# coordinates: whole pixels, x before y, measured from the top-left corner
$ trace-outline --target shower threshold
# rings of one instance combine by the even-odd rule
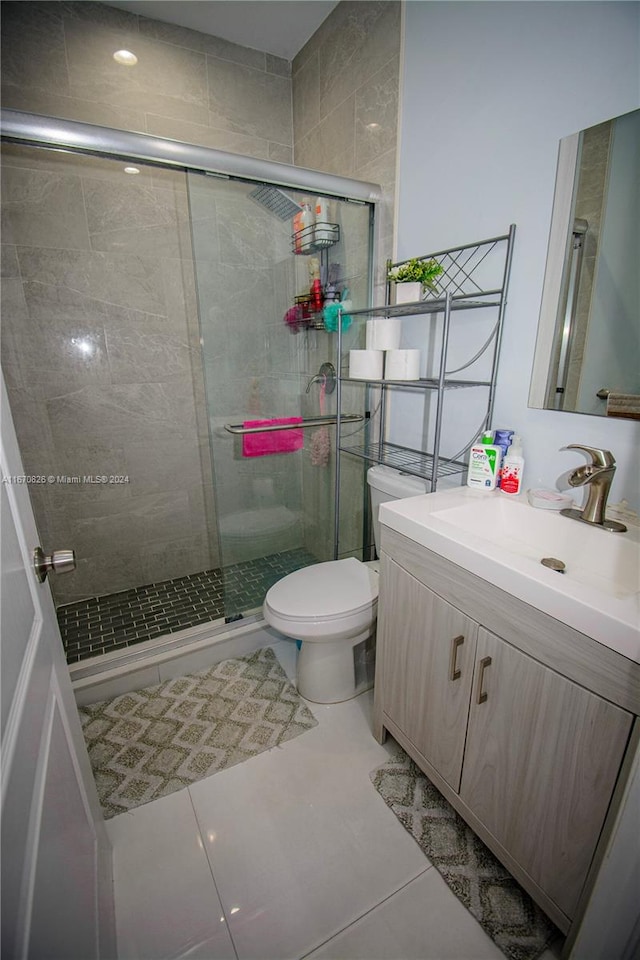
[[[316,558],[304,549],[296,549],[236,564],[226,570],[214,569],[60,606],[56,611],[67,662],[70,666],[86,660],[108,656],[110,661],[114,660],[113,654],[141,644],[147,649],[150,641],[179,633],[189,640],[198,632],[191,628],[223,629],[225,625],[225,611],[242,611],[240,622],[249,617],[259,615],[265,593],[278,580],[297,569],[318,562]],[[236,615],[227,619],[238,619]]]

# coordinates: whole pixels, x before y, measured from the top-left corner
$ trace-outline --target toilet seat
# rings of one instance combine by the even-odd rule
[[[339,637],[348,638],[360,633],[374,623],[377,613],[378,577],[375,565],[364,564],[352,557],[342,560],[330,561],[303,568],[283,578],[268,591],[264,603],[265,619],[283,634],[304,640],[330,641]]]
[[[329,620],[370,607],[378,598],[378,580],[366,565],[354,558],[330,561],[302,568],[283,578],[268,591],[267,598],[272,609],[277,610],[280,616],[296,620]]]

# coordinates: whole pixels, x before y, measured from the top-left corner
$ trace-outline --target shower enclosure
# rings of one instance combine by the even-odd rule
[[[69,663],[107,654],[206,623],[245,619],[259,613],[266,589],[283,575],[307,564],[363,551],[363,467],[353,463],[336,483],[332,442],[335,402],[320,365],[336,362],[336,334],[326,331],[319,303],[307,303],[316,275],[327,296],[347,296],[356,309],[370,300],[374,186],[150,137],[3,111],[2,365],[43,548],[72,547],[78,556],[76,572],[50,580]],[[330,223],[302,242],[292,239],[292,214],[320,195],[327,201]],[[354,393],[352,431],[367,430],[365,392]],[[333,531],[336,495],[343,496],[340,528]],[[256,433],[255,420],[279,429]]]

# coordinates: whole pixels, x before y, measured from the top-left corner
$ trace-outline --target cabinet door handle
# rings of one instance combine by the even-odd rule
[[[450,681],[457,681],[461,676],[461,670],[457,668],[457,653],[458,649],[464,642],[464,635],[460,635],[453,638],[451,647],[449,677]]]
[[[481,704],[487,701],[488,695],[486,691],[483,691],[484,673],[485,669],[493,662],[490,656],[486,656],[480,660],[480,665],[478,677],[477,692],[477,703]]]

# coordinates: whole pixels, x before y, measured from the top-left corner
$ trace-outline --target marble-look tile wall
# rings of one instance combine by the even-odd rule
[[[187,192],[183,173],[143,168],[138,176],[125,175],[122,163],[6,145],[3,151],[2,186],[2,361],[25,468],[30,475],[81,478],[76,482],[56,482],[31,486],[32,499],[44,548],[73,547],[78,555],[78,570],[50,583],[57,602],[68,602],[214,567],[217,551],[208,448],[195,411],[205,401],[199,353]],[[128,477],[124,482],[90,483],[83,477]]]
[[[128,493],[97,490],[85,499],[106,504],[98,512],[89,504],[73,519],[86,530],[123,531],[91,557],[101,584],[89,583],[87,562],[74,576],[58,581],[58,600],[127,587],[151,575],[153,555],[160,556],[152,578],[187,573],[198,553],[198,568],[218,562],[204,383],[194,359],[199,346],[194,266],[186,252],[189,230],[186,217],[166,213],[159,177],[152,178],[156,196],[130,185],[111,186],[100,173],[75,170],[83,192],[74,189],[57,166],[38,216],[56,241],[42,243],[43,230],[18,216],[17,239],[3,247],[3,264],[11,282],[6,289],[17,328],[5,347],[6,374],[16,391],[23,389],[28,364],[18,328],[22,316],[37,318],[33,301],[25,300],[25,284],[42,282],[89,299],[96,343],[95,384],[116,421],[134,427],[126,451],[117,438],[95,439],[94,456],[129,467],[137,452],[138,493],[159,496],[153,462],[160,458],[172,479],[164,500],[149,502],[165,532],[163,554],[142,522],[127,525],[113,504]],[[203,34],[140,17],[89,0],[21,3],[3,2],[2,98],[4,106],[143,132],[284,162],[293,160],[291,65],[282,59]],[[225,317],[203,352],[208,371],[223,348],[225,375],[211,378],[208,401],[216,403],[214,429],[240,410],[270,415],[317,414],[317,398],[300,390],[324,359],[334,358],[334,338],[324,333],[291,336],[280,319],[298,286],[297,269],[286,256],[268,265],[260,260],[268,245],[253,246],[220,197],[212,206],[198,197],[193,224],[198,280],[214,288]],[[397,95],[399,3],[340,3],[329,27],[357,41],[352,57],[342,42],[343,64],[331,58],[332,90],[318,89],[318,123],[308,123],[300,142],[298,164],[384,182],[387,197],[393,187],[390,104]],[[323,560],[331,555],[333,469],[311,465],[309,435],[304,451],[291,457],[266,458],[249,466],[236,451],[214,463],[226,510],[281,503],[302,514],[307,545]],[[86,436],[75,460],[60,441],[66,429],[55,432],[22,392],[21,418],[28,448],[72,465],[86,459]],[[47,417],[80,437],[82,428],[92,429],[85,407],[71,402],[56,394],[47,400]],[[174,486],[194,431],[199,444],[201,492]],[[186,348],[175,350],[171,372],[157,340],[165,334],[163,319],[180,315],[186,327]],[[365,291],[366,240],[353,244],[356,232],[349,229],[350,278],[357,298]],[[15,195],[34,199],[29,163],[11,165]],[[192,553],[184,536],[188,499],[192,528],[208,529],[207,546],[197,542]],[[143,437],[137,433],[144,401],[157,411],[155,430]],[[348,550],[359,541],[361,516],[345,508]],[[135,69],[117,65],[111,55],[118,48],[132,48],[139,58]],[[382,218],[382,257],[391,243],[390,204],[385,200]],[[342,126],[330,146],[328,123],[341,108],[353,126]],[[151,361],[146,375],[130,356],[132,338]],[[34,493],[43,527],[49,518],[49,491]],[[70,542],[66,528],[42,532],[47,542]],[[195,371],[190,390],[181,378],[187,353]],[[234,261],[243,248],[254,259],[249,272]],[[353,498],[361,502],[362,464],[342,473],[360,472]],[[255,342],[262,344],[257,358],[248,363],[246,344]],[[170,542],[179,561],[176,572],[166,566]],[[337,142],[346,158],[340,170],[332,159]],[[87,389],[78,368],[67,383]],[[319,49],[312,39],[305,49],[315,63]],[[149,548],[130,550],[138,533]],[[262,223],[263,235],[273,236],[274,221]],[[155,446],[158,433],[176,444]],[[290,468],[293,459],[302,460],[302,471]],[[262,224],[255,210],[243,216]],[[237,286],[230,281],[237,268],[241,275]],[[203,510],[193,521],[196,498]],[[129,318],[141,321],[132,335]],[[381,108],[371,120],[371,103]],[[325,30],[319,43],[332,43]]]
[[[192,30],[142,17],[90,0],[70,0],[17,2],[6,0],[2,4],[2,103],[6,107],[161,136],[257,157],[292,163],[291,84],[289,63],[283,59]],[[114,51],[130,48],[138,58],[137,66],[123,66],[113,60]]]
[[[377,298],[383,296],[385,260],[392,255],[398,117],[401,32],[401,3],[397,0],[342,0],[294,59],[292,72],[293,104],[294,158],[298,165],[380,184],[383,190],[383,199],[378,212],[378,255],[375,277]]]
[[[185,185],[160,174],[127,179],[92,160],[93,166],[15,155],[6,162],[4,191],[4,367],[29,469],[87,473],[99,471],[131,474],[129,487],[34,491],[34,502],[45,541],[74,544],[82,558],[77,573],[52,583],[59,603],[217,565],[218,555],[207,412],[201,363],[194,271]],[[178,139],[252,156],[292,162],[290,64],[285,60],[214,37],[131,14],[103,4],[83,2],[4,2],[2,6],[2,106]],[[194,239],[202,261],[218,259],[221,247],[237,252],[243,241],[229,235],[229,218],[215,219],[215,205],[198,195],[193,217]],[[79,364],[68,348],[56,375],[71,317],[92,340],[91,364]],[[243,374],[241,342],[232,336],[225,364]],[[113,51],[132,48],[139,60],[132,69],[114,62]],[[42,376],[42,399],[25,388]],[[235,296],[237,314],[245,288],[241,284]],[[25,318],[31,326],[28,335],[21,326]]]
[[[374,303],[384,303],[386,262],[393,254],[393,234],[398,120],[401,31],[401,3],[394,0],[342,0],[294,59],[292,72],[293,104],[294,156],[295,164],[381,184],[383,196],[377,212],[377,258],[374,267]],[[362,540],[362,509],[365,469],[362,461],[347,455],[342,457],[340,546],[342,554],[356,553]],[[361,250],[350,249],[352,262],[350,272],[357,306],[363,306],[366,293],[366,232],[361,232]],[[323,496],[323,489],[314,489],[319,477],[311,469],[305,473],[305,502],[312,506],[305,518],[306,529],[313,531],[317,528],[313,516],[315,505]],[[359,388],[351,389],[351,405],[359,410],[363,400]],[[364,336],[352,333],[350,346],[364,346]],[[318,365],[324,358],[320,351],[316,357]],[[345,390],[345,400],[350,399],[350,392]]]
[[[251,199],[248,185],[189,175],[189,189],[193,207],[215,203],[218,247],[207,246],[204,236],[194,237],[194,253],[201,324],[202,348],[209,412],[221,555],[224,564],[235,563],[302,546],[302,451],[270,456],[243,457],[241,438],[224,431],[224,423],[241,423],[246,419],[266,419],[301,415],[301,386],[305,381],[304,351],[299,350],[303,339],[292,336],[283,318],[295,295],[294,266],[290,248],[291,226]]]

